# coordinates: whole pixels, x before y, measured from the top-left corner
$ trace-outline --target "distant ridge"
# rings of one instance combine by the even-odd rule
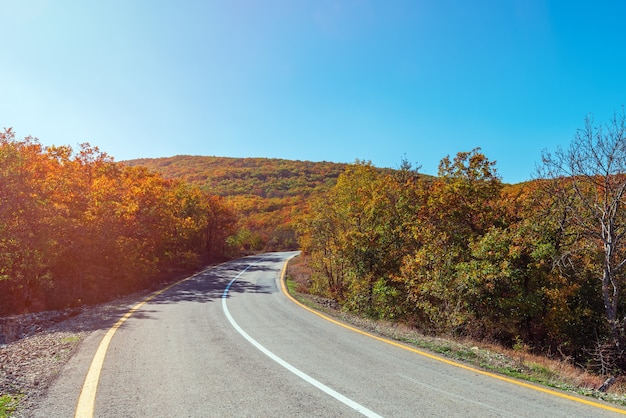
[[[171,157],[134,159],[120,162],[126,165],[132,166],[141,165],[166,177],[182,179],[220,196],[253,195],[264,197],[307,196],[319,189],[326,189],[333,186],[339,175],[344,171],[348,164],[343,163],[317,162],[264,158],[242,158],[180,155]]]

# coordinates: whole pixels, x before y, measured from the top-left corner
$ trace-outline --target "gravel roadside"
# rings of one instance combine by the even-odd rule
[[[11,416],[19,417],[28,416],[28,412],[42,397],[49,386],[59,374],[74,352],[85,338],[94,330],[108,328],[113,324],[138,300],[148,292],[135,294],[107,303],[94,306],[0,318],[0,398],[4,395],[8,395],[18,401],[16,410]]]

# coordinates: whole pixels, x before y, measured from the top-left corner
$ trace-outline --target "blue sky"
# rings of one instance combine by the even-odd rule
[[[497,161],[497,169],[505,182],[515,183],[531,178],[543,150],[567,146],[589,113],[599,122],[605,122],[626,103],[626,5],[625,1],[457,0],[376,1],[372,0],[238,0],[210,1],[114,0],[85,2],[70,0],[0,0],[0,127],[13,127],[19,137],[34,135],[44,144],[71,145],[88,142],[119,160],[187,154],[238,157],[266,157],[318,161],[351,162],[361,158],[381,167],[398,167],[403,157],[421,166],[424,173],[435,174],[441,158],[480,146],[489,159]]]

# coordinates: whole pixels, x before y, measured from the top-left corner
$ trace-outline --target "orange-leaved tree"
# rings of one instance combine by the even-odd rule
[[[64,307],[99,301],[148,286],[182,269],[196,268],[208,260],[224,257],[227,251],[226,240],[235,229],[235,217],[231,209],[219,198],[177,181],[168,180],[144,169],[124,166],[88,144],[82,144],[76,153],[70,146],[43,147],[35,138],[16,139],[12,129],[5,129],[0,135],[0,314]]]

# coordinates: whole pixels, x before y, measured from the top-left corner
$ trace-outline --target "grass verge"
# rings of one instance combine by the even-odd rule
[[[295,292],[296,286],[296,282],[292,279],[289,277],[287,277],[286,280],[287,289],[290,294],[293,295],[297,292]]]
[[[0,418],[4,418],[9,417],[15,412],[20,399],[22,395],[12,395],[6,394],[0,396]]]

